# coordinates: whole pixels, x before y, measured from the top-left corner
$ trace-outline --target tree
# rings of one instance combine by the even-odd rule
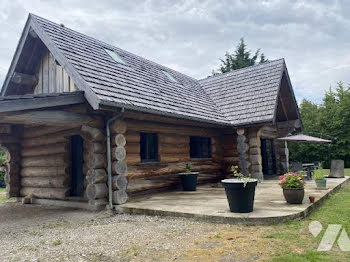
[[[332,138],[332,142],[330,145],[318,144],[288,143],[291,161],[305,162],[320,161],[324,162],[325,167],[329,167],[331,159],[343,159],[346,167],[350,167],[350,86],[346,87],[340,81],[335,89],[329,89],[325,94],[321,104],[316,104],[304,99],[300,105],[300,110],[304,127],[304,133],[309,135],[320,136],[326,139]]]
[[[254,65],[258,62],[260,64],[265,62],[268,61],[263,53],[260,54],[260,48],[259,50],[258,48],[252,58],[251,55],[251,51],[247,51],[247,47],[245,43],[243,38],[241,38],[239,43],[236,48],[236,49],[233,55],[228,52],[225,53],[225,57],[222,59],[220,59],[221,63],[220,67],[218,71],[213,71],[213,75],[215,75],[228,72],[234,70]]]

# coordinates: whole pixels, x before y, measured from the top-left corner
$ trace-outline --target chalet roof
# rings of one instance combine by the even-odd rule
[[[201,80],[199,82],[204,90],[213,100],[227,120],[233,125],[237,125],[261,122],[270,122],[274,117],[275,108],[282,75],[285,69],[284,64],[284,59],[280,59],[262,64],[241,69]]]
[[[252,124],[262,122],[273,122],[275,118],[279,89],[283,71],[288,74],[283,59],[267,62],[263,64],[204,79],[199,81],[176,71],[90,37],[30,13],[24,33],[33,30],[68,74],[74,81],[78,89],[85,92],[85,97],[94,109],[98,109],[104,105],[122,107],[129,109],[226,125],[235,125]],[[115,62],[104,49],[115,51],[126,64]],[[11,72],[11,67],[3,87],[2,94],[6,94],[8,79]],[[176,82],[171,81],[163,71],[168,73],[175,78]],[[14,63],[11,66],[13,71]]]

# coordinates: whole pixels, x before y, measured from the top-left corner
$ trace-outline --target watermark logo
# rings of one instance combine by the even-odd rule
[[[341,251],[350,251],[350,240],[346,231],[340,224],[330,224],[327,228],[318,247],[317,251],[330,251],[333,247],[337,239],[337,243]],[[317,237],[321,232],[323,228],[322,224],[318,221],[312,221],[309,225],[309,230],[311,234],[315,237]]]

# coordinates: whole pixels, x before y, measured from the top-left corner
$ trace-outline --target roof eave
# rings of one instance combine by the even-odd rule
[[[30,29],[31,29],[30,24],[30,20],[31,16],[29,15],[26,22],[20,38],[19,40],[14,54],[8,71],[5,78],[1,91],[1,96],[5,96],[7,91],[10,80],[12,75],[14,71],[23,48],[25,42],[28,36]]]
[[[168,112],[142,107],[131,105],[120,103],[110,101],[100,100],[98,109],[102,109],[103,111],[103,106],[107,106],[119,108],[123,108],[136,111],[158,115],[176,118],[178,118],[190,120],[204,123],[213,124],[224,127],[229,127],[232,125],[228,122],[222,121],[217,121],[208,119],[204,119],[199,117],[191,116],[187,116],[187,115]]]

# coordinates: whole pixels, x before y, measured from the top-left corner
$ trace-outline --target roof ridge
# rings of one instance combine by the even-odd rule
[[[219,74],[206,77],[198,80],[199,82],[219,77],[226,75],[232,74],[243,71],[257,67],[262,66],[264,66],[268,64],[282,60],[282,61],[286,61],[285,60],[284,58],[278,58],[280,59],[269,60],[263,63],[256,64],[251,66],[249,66],[242,68]]]

